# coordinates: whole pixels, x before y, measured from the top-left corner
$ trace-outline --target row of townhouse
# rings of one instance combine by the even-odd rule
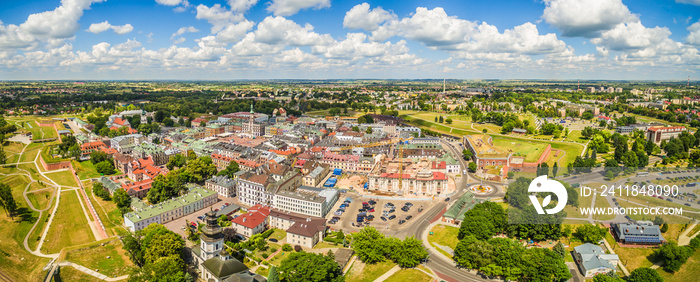
[[[218,198],[215,192],[199,187],[195,187],[190,190],[188,194],[141,209],[128,213],[124,215],[124,225],[134,232],[145,228],[152,223],[164,224],[172,221],[217,203]]]

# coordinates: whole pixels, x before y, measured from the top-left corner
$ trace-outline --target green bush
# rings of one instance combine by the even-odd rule
[[[283,244],[282,249],[284,251],[291,251],[293,249],[291,245],[289,244]]]
[[[277,252],[278,249],[276,248],[272,248],[269,250],[273,253]]]
[[[263,259],[267,259],[269,255],[270,254],[264,253],[261,255]]]

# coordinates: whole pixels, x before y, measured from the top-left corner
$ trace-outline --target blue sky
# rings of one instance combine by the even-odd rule
[[[346,78],[575,79],[695,79],[700,78],[700,0],[623,1],[619,0],[425,1],[250,0],[45,0],[41,1],[1,1],[0,6],[0,79],[193,79]]]

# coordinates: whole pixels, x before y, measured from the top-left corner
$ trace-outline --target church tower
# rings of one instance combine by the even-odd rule
[[[249,133],[251,136],[255,136],[254,123],[255,116],[254,112],[253,103],[251,103],[251,106],[249,118],[249,123],[248,127],[249,129]]]
[[[200,236],[201,242],[200,249],[201,247],[201,256],[203,260],[207,260],[218,256],[221,254],[228,254],[225,252],[221,252],[224,248],[224,237],[222,228],[219,225],[217,221],[216,213],[210,210],[206,215],[205,219],[206,225],[202,229],[202,235]],[[221,257],[222,260],[226,260],[228,257]]]

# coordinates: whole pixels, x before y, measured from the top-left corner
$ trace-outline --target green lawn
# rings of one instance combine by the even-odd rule
[[[595,208],[602,208],[606,209],[610,207],[611,207],[608,201],[603,197],[597,196],[594,205]],[[600,220],[611,220],[615,218],[615,214],[595,214],[597,215],[593,215],[593,219]],[[579,197],[580,200],[583,197]]]
[[[83,247],[73,250],[71,250],[66,253],[65,260],[81,265],[93,270],[98,269],[100,273],[110,277],[117,276],[126,275],[134,265],[128,257],[122,247],[121,242],[117,239],[104,243],[96,243],[89,246]],[[104,247],[100,245],[105,244]]]
[[[27,206],[24,200],[15,196],[17,200],[18,212],[11,219],[4,211],[0,212],[0,242],[0,269],[7,275],[16,281],[39,281],[43,279],[45,272],[41,269],[51,259],[37,257],[30,254],[23,247],[23,243],[24,239],[38,218],[39,213],[30,211]],[[1,176],[4,182],[7,179],[3,176]]]
[[[54,281],[58,282],[59,281],[94,281],[99,280],[94,277],[90,275],[84,273],[76,269],[71,266],[64,266],[60,268],[60,275],[59,273],[60,280],[52,279],[52,282]]]
[[[40,238],[41,234],[43,234],[44,229],[46,225],[48,222],[48,217],[50,213],[51,209],[48,210],[43,212],[41,218],[38,219],[38,223],[36,227],[29,236],[28,240],[28,244],[31,250],[35,250],[38,245]],[[53,208],[53,204],[52,207],[50,208]]]
[[[90,161],[85,161],[79,162],[75,160],[71,160],[72,164],[80,180],[81,179],[97,178],[101,176],[96,170],[96,168],[94,164]]]
[[[438,244],[444,246],[448,246],[454,250],[459,242],[458,238],[459,228],[443,225],[436,225],[429,231],[433,232],[433,235],[428,235],[428,241],[432,244]],[[452,257],[449,254],[448,257]]]
[[[62,248],[89,243],[95,240],[82,209],[77,195],[75,191],[62,192],[59,206],[46,238],[48,241],[42,245],[42,252],[47,254],[58,253]]]
[[[71,171],[67,170],[63,171],[53,172],[49,172],[45,173],[47,177],[51,178],[53,181],[62,186],[78,187],[78,185],[75,180]]]
[[[50,200],[53,193],[53,190],[45,190],[36,192],[30,193],[28,193],[27,196],[31,202],[35,209],[43,210],[47,208]]]
[[[274,229],[274,231],[270,236],[269,238],[272,238],[277,239],[280,243],[286,238],[287,234],[285,230],[278,229]]]
[[[657,271],[662,277],[666,281],[698,281],[698,277],[700,277],[700,251],[696,250],[693,254],[680,269],[680,270],[674,273],[670,273],[665,271],[661,268],[657,269]]]
[[[408,281],[415,282],[430,282],[433,278],[423,272],[416,269],[402,269],[391,276],[384,281],[387,282],[404,282]]]
[[[102,221],[109,236],[110,235],[123,235],[126,230],[122,226],[123,222],[123,218],[120,213],[114,202],[110,200],[106,201],[98,197],[95,197],[92,192],[92,184],[85,184],[86,183],[91,183],[89,180],[84,182],[84,186],[86,187],[85,191],[87,195],[90,199],[93,204],[98,215]]]
[[[616,254],[618,254],[620,261],[628,270],[632,271],[637,268],[644,267],[650,267],[654,264],[650,259],[653,252],[656,248],[628,248],[620,247],[609,232],[606,235],[606,240],[610,243],[614,250]]]
[[[358,260],[356,260],[348,272],[346,276],[346,281],[361,282],[369,282],[373,281],[388,271],[396,265],[396,264],[389,260],[381,262],[374,264],[365,264]]]
[[[535,162],[539,159],[547,145],[546,143],[529,141],[520,139],[509,138],[493,137],[493,145],[498,148],[506,152],[512,152],[516,155],[525,156],[525,162]]]
[[[25,150],[21,157],[20,162],[33,162],[39,152],[38,148],[33,150]]]

